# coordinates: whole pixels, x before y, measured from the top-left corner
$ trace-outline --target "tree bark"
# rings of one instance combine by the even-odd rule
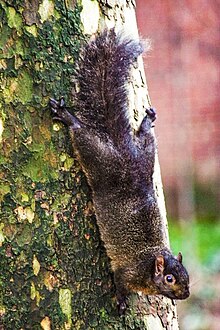
[[[145,297],[141,295],[132,295],[130,299],[130,309],[125,317],[118,317],[112,275],[108,258],[100,238],[92,206],[91,193],[83,173],[72,149],[67,131],[61,124],[53,123],[47,106],[49,98],[63,96],[71,106],[72,73],[74,68],[74,62],[78,55],[80,43],[86,33],[90,35],[102,28],[116,26],[137,35],[134,5],[133,1],[98,1],[82,0],[80,5],[73,0],[62,1],[44,0],[6,1],[0,4],[1,23],[0,44],[2,55],[0,61],[1,79],[0,110],[0,139],[1,147],[0,164],[1,168],[0,199],[1,204],[0,235],[0,329],[150,329],[178,329],[175,303],[163,297]],[[131,108],[136,116],[150,100],[146,96],[146,87],[141,61],[131,84]],[[166,219],[159,173],[157,165],[155,184]],[[164,221],[164,233],[168,232]]]

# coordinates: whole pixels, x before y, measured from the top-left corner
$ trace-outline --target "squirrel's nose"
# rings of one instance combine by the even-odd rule
[[[190,292],[188,287],[185,292],[186,297],[187,299],[190,295]]]
[[[185,299],[189,297],[190,296],[190,292],[188,287],[186,287],[180,299]]]

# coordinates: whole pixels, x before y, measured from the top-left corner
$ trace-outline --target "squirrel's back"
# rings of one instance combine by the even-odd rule
[[[178,254],[177,259],[166,246],[164,237],[163,220],[160,211],[153,182],[153,176],[155,157],[155,139],[150,128],[156,116],[154,109],[146,109],[146,114],[137,130],[131,130],[128,114],[129,110],[127,85],[131,66],[142,51],[140,43],[117,34],[112,30],[106,30],[85,46],[78,64],[78,71],[77,78],[79,86],[79,91],[75,98],[75,106],[78,110],[77,116],[70,114],[65,108],[63,99],[59,102],[54,100],[50,102],[55,118],[63,121],[70,129],[74,147],[92,190],[94,207],[101,236],[111,261],[116,288],[117,299],[120,311],[124,310],[127,295],[132,291],[141,291],[146,294],[162,294],[173,299],[186,299],[189,295],[189,276],[182,263],[182,254]]]
[[[130,130],[130,125],[128,117],[128,94],[127,87],[131,66],[136,60],[143,50],[140,42],[125,37],[121,34],[116,34],[115,29],[106,30],[91,41],[84,47],[78,63],[77,78],[79,90],[76,96],[76,107],[79,111],[79,116],[83,122],[94,128],[99,132],[104,134],[113,140],[117,140],[126,135]]]

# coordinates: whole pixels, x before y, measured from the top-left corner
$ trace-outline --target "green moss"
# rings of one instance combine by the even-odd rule
[[[32,237],[32,230],[30,225],[29,224],[25,224],[22,229],[18,234],[17,232],[16,238],[15,240],[19,247],[21,247],[27,244],[30,244]]]
[[[8,25],[10,28],[14,28],[19,31],[21,30],[22,26],[22,20],[21,16],[18,12],[17,13],[13,7],[6,7],[6,13],[8,20]]]
[[[31,101],[33,93],[33,84],[32,79],[28,72],[24,71],[21,71],[18,76],[19,77],[8,79],[7,84],[8,84],[6,88],[4,89],[3,94],[6,104],[12,102],[12,103],[17,102],[21,102],[22,104],[26,104],[26,103]]]
[[[71,291],[68,289],[60,289],[59,292],[59,303],[62,311],[65,316],[66,314],[67,322],[68,320],[68,325],[70,328],[72,323],[71,318],[72,311],[71,306]]]
[[[33,84],[31,76],[26,72],[24,71],[20,73],[20,74],[18,77],[18,87],[16,92],[18,100],[23,104],[25,104],[31,101],[33,93]]]
[[[4,232],[3,234],[4,223],[0,223],[0,247],[1,247],[5,239]]]
[[[35,37],[37,37],[38,32],[36,26],[34,25],[30,26],[25,26],[26,31],[31,34]]]
[[[1,29],[0,38],[0,49],[3,50],[5,49],[6,43],[7,45],[7,41],[9,38],[11,33],[11,29],[6,25],[3,25]],[[7,56],[7,55],[4,50],[4,57],[5,56]]]
[[[0,184],[0,201],[2,201],[2,200],[6,194],[8,194],[10,191],[10,185],[8,184],[3,183],[5,184]]]
[[[48,163],[45,162],[44,157],[40,157],[43,155],[40,153],[36,153],[31,157],[23,167],[22,170],[23,175],[30,178],[33,182],[40,182],[44,183],[52,179],[58,179],[58,172],[54,170],[55,171],[51,171],[51,168]]]

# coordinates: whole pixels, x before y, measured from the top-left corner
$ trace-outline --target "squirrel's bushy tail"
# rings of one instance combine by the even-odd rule
[[[137,41],[124,37],[120,34],[116,34],[115,29],[106,30],[99,35],[93,40],[88,43],[84,48],[82,54],[78,63],[77,78],[79,86],[79,91],[76,96],[76,107],[79,111],[80,117],[85,123],[101,132],[106,133],[113,139],[118,138],[128,130],[130,130],[130,124],[127,116],[128,110],[128,97],[127,84],[129,76],[130,67],[143,50],[141,44]]]

